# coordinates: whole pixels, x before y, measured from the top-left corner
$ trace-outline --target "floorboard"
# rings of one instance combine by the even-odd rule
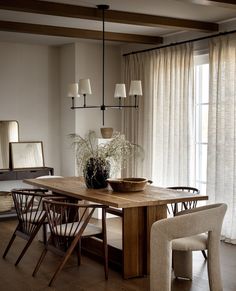
[[[29,251],[22,260],[18,267],[14,267],[14,263],[17,255],[24,244],[23,239],[17,238],[13,246],[10,250],[5,260],[0,257],[0,291],[36,291],[47,290],[68,291],[72,290],[81,291],[149,291],[149,277],[142,278],[123,280],[120,273],[111,269],[109,271],[109,280],[105,281],[104,276],[103,265],[91,259],[84,256],[82,258],[82,263],[79,268],[76,259],[73,255],[55,282],[54,286],[49,288],[47,285],[60,259],[58,256],[48,253],[35,279],[30,275],[43,248],[42,242],[34,241]],[[206,263],[200,251],[194,253],[194,277],[192,281],[182,280],[172,280],[172,291],[209,291]],[[221,263],[224,291],[236,291],[236,246],[228,244],[221,243]],[[13,219],[8,221],[0,221],[0,253],[2,254],[6,245],[7,244],[16,224]],[[109,240],[115,239],[112,242],[119,245],[119,232],[117,229],[119,222],[108,223],[108,227],[112,227],[114,233],[114,237],[109,233]]]

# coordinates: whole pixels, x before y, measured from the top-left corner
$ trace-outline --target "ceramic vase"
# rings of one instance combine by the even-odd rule
[[[105,128],[106,127],[99,129],[101,130],[101,134],[103,138],[111,138],[113,133],[113,128],[109,127]]]
[[[86,185],[89,188],[95,189],[106,188],[108,184],[106,180],[109,178],[110,174],[110,164],[108,161],[98,158],[90,158],[86,164],[83,172]]]

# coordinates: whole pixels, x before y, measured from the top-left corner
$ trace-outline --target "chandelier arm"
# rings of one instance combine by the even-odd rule
[[[139,105],[120,105],[122,106],[116,105],[106,105],[105,108],[115,108],[119,109],[124,108],[136,108],[137,110],[138,106]]]
[[[87,108],[85,109],[90,108],[88,109],[95,108],[101,108],[101,106],[99,105],[95,105],[93,106],[85,106],[87,107],[81,106],[72,106],[71,109],[82,109]]]

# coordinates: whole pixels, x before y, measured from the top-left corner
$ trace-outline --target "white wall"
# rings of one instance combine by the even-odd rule
[[[72,148],[71,141],[68,136],[71,133],[75,133],[75,111],[70,109],[71,105],[71,98],[67,98],[68,84],[75,82],[75,45],[71,44],[65,45],[61,47],[60,68],[60,76],[61,98],[61,144],[61,176],[75,176],[75,165],[74,152]]]
[[[102,124],[101,109],[71,110],[71,98],[66,98],[68,84],[77,81],[81,78],[91,78],[91,82],[93,94],[87,97],[87,103],[101,105],[102,89],[102,46],[100,42],[90,42],[82,41],[75,44],[70,44],[59,47],[52,47],[44,45],[40,45],[0,42],[0,120],[18,120],[20,127],[20,141],[43,141],[46,166],[51,166],[55,168],[55,174],[66,176],[74,175],[76,171],[74,152],[68,134],[73,133],[85,134],[90,130],[95,130],[99,137]],[[105,93],[106,104],[112,105],[119,101],[113,98],[115,83],[121,82],[121,62],[120,47],[116,45],[106,45]],[[116,130],[120,130],[121,118],[121,111],[114,109],[108,109],[105,113],[105,127],[112,127]],[[78,102],[82,104],[82,98]]]
[[[0,120],[18,120],[20,129],[20,141],[43,141],[44,148],[45,162],[46,166],[51,166],[55,168],[56,175],[60,173],[60,145],[59,141],[60,131],[60,114],[59,69],[59,49],[55,47],[51,47],[38,45],[11,43],[0,42]]]

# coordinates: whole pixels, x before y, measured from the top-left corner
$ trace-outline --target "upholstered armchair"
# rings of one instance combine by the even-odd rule
[[[150,257],[150,291],[171,291],[172,252],[173,250],[173,266],[176,277],[180,277],[192,279],[192,251],[206,249],[208,250],[208,258],[207,262],[208,266],[209,285],[211,291],[222,291],[223,289],[221,280],[219,251],[220,243],[220,236],[223,219],[227,208],[226,204],[214,204],[179,212],[176,217],[161,220],[154,223],[151,228]]]

